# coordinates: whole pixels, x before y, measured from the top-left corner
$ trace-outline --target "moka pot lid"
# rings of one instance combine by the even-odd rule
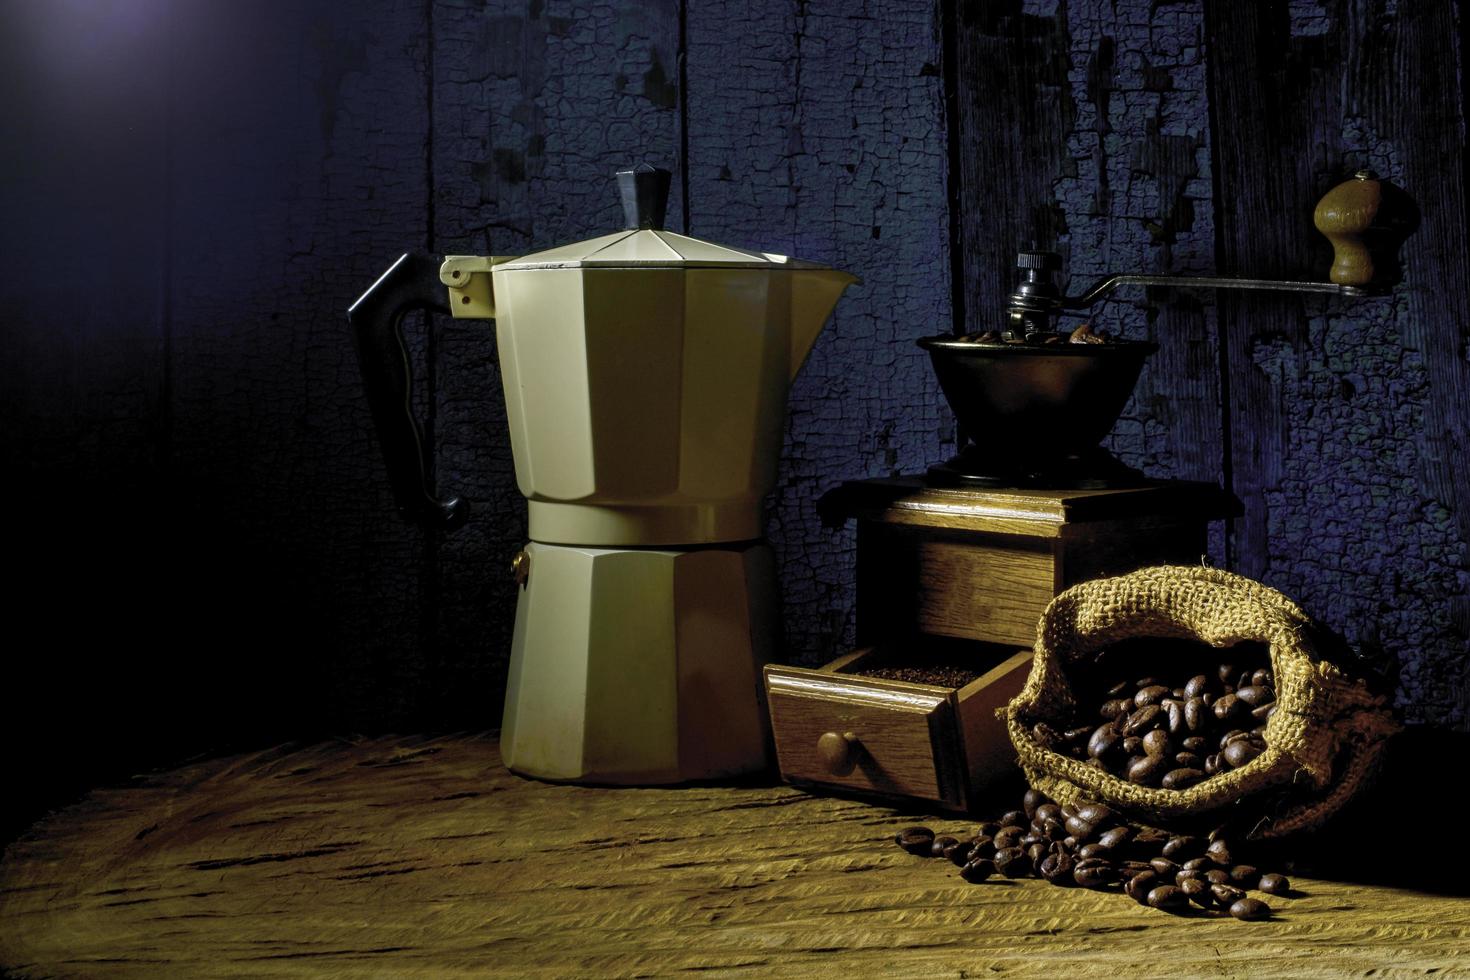
[[[617,175],[628,227],[618,232],[529,254],[495,266],[497,272],[517,270],[595,268],[651,269],[660,268],[704,268],[788,270],[817,270],[831,267],[774,253],[760,252],[725,246],[662,229],[671,174],[667,171],[642,165]]]

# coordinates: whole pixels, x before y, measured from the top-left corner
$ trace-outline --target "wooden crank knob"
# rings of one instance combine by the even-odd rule
[[[840,776],[849,773],[854,767],[860,747],[856,735],[851,732],[839,733],[830,731],[821,735],[817,742],[817,752],[829,774]]]
[[[1321,198],[1314,212],[1314,224],[1334,247],[1334,262],[1329,274],[1330,281],[1341,285],[1362,286],[1370,283],[1376,275],[1372,258],[1363,238],[1377,217],[1382,197],[1380,183],[1371,171],[1361,170],[1353,178],[1334,187]]]

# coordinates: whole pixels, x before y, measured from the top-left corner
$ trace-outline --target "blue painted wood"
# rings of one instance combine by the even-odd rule
[[[780,555],[789,659],[813,664],[851,642],[853,538],[819,528],[814,500],[841,479],[918,471],[953,452],[952,424],[915,337],[987,322],[1011,287],[1010,252],[1029,237],[1061,248],[1076,282],[1116,269],[1323,274],[1327,253],[1308,223],[1317,195],[1358,165],[1373,165],[1421,202],[1424,225],[1405,249],[1406,280],[1392,300],[1354,305],[1127,294],[1098,313],[1103,327],[1162,344],[1109,445],[1156,476],[1230,479],[1249,511],[1210,554],[1299,597],[1363,649],[1382,649],[1404,666],[1399,698],[1409,718],[1464,727],[1470,695],[1470,508],[1463,456],[1470,416],[1461,55],[1452,2],[1023,0],[947,5],[915,0],[661,0],[657,3],[475,0],[204,4],[21,0],[0,6],[7,78],[5,212],[0,427],[6,458],[36,489],[23,498],[41,620],[68,623],[66,686],[81,714],[165,675],[220,694],[192,706],[149,692],[159,744],[191,730],[493,726],[498,714],[512,594],[505,564],[525,534],[511,475],[493,344],[484,325],[442,324],[415,344],[442,482],[479,504],[460,536],[434,541],[395,521],[341,315],[348,302],[404,247],[507,254],[579,239],[618,225],[608,172],[638,156],[677,169],[671,224],[706,238],[824,261],[860,274],[797,382],[769,532]],[[114,660],[113,629],[150,636],[147,670]],[[57,256],[89,256],[84,289]],[[953,135],[945,109],[945,71],[957,84]],[[946,66],[941,20],[949,17],[957,56]],[[132,25],[102,32],[104,6]],[[58,688],[54,669],[27,683]]]
[[[1404,280],[1387,299],[1348,304],[1247,301],[1220,304],[1231,386],[1226,414],[1234,439],[1234,483],[1248,507],[1234,542],[1240,568],[1294,595],[1367,654],[1384,656],[1401,667],[1398,698],[1407,719],[1464,726],[1470,718],[1470,479],[1461,463],[1470,419],[1470,366],[1463,356],[1467,324],[1464,123],[1453,3],[1429,2],[1382,12],[1351,2],[1290,2],[1239,9],[1211,3],[1207,21],[1218,67],[1213,91],[1218,132],[1231,135],[1221,159],[1221,260],[1233,271],[1249,260],[1320,273],[1329,260],[1307,217],[1319,194],[1360,167],[1371,167],[1417,200],[1424,222],[1403,248]]]
[[[613,172],[643,162],[677,170],[681,148],[677,78],[679,21],[675,0],[591,6],[569,0],[530,3],[492,2],[434,2],[430,9],[432,38],[432,239],[436,252],[514,255],[588,239],[623,227]],[[441,323],[432,367],[439,483],[473,502],[468,525],[438,542],[431,712],[459,726],[494,724],[500,715],[516,594],[509,563],[526,541],[525,503],[515,485],[492,322]],[[666,224],[679,229],[683,212],[680,181],[674,181]]]
[[[788,428],[769,530],[778,555],[788,656],[805,664],[832,658],[853,643],[853,534],[822,529],[815,507],[818,496],[845,479],[917,471],[952,454],[952,424],[917,338],[951,329],[945,129],[937,15],[928,4],[794,0],[745,4],[691,3],[688,18],[689,214],[693,234],[723,243],[785,253],[847,269],[864,281],[848,290],[790,392]]]

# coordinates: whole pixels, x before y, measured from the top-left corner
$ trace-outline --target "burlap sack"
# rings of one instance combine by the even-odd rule
[[[1372,778],[1388,737],[1398,729],[1386,700],[1322,656],[1320,632],[1297,605],[1278,592],[1246,578],[1210,568],[1162,566],[1080,584],[1055,597],[1040,619],[1033,667],[1023,690],[1001,711],[1029,783],[1063,804],[1088,799],[1122,809],[1143,821],[1163,825],[1197,822],[1231,809],[1232,820],[1246,813],[1253,837],[1277,837],[1318,826]],[[1112,644],[1133,637],[1192,638],[1222,649],[1248,640],[1268,644],[1278,706],[1265,728],[1266,751],[1241,768],[1222,772],[1182,792],[1138,786],[1048,748],[1036,734],[1037,725],[1065,728],[1075,724],[1076,707],[1067,672]]]

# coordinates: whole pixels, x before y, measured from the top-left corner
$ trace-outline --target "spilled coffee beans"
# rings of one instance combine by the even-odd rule
[[[894,839],[902,849],[919,856],[942,856],[959,866],[960,879],[976,885],[1000,876],[1011,879],[1037,876],[1056,886],[1122,891],[1139,904],[1177,915],[1206,915],[1251,920],[1269,918],[1272,909],[1264,902],[1246,895],[1252,887],[1271,895],[1286,895],[1291,887],[1284,875],[1261,872],[1256,865],[1235,860],[1241,847],[1223,827],[1206,836],[1174,835],[1131,824],[1111,808],[1096,803],[1062,807],[1035,790],[1027,790],[1022,809],[1005,812],[999,820],[982,823],[971,836],[937,833],[918,825],[900,830]]]

